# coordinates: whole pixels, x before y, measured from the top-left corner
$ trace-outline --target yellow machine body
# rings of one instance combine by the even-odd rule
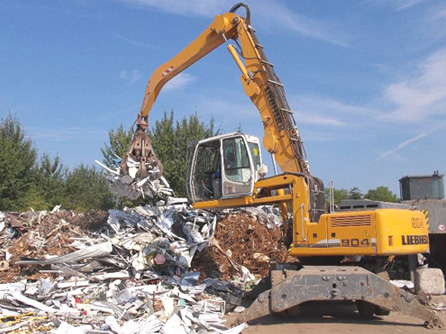
[[[292,214],[292,241],[289,251],[290,255],[298,257],[323,256],[351,256],[355,255],[366,256],[379,256],[402,255],[424,253],[429,250],[428,226],[423,212],[404,209],[379,209],[363,211],[348,211],[322,214],[318,222],[311,222],[305,209],[308,197],[305,193],[305,185],[299,177],[292,175],[281,175],[256,182],[255,187],[258,191],[255,195],[238,198],[212,200],[193,203],[194,208],[206,209],[229,208],[267,204],[285,205]]]
[[[306,239],[293,244],[290,249],[290,254],[301,257],[306,256],[351,255],[367,255],[376,256],[399,255],[423,253],[429,250],[428,230],[425,218],[421,212],[401,209],[375,209],[377,210],[365,211],[341,212],[322,215],[318,223],[306,223]]]

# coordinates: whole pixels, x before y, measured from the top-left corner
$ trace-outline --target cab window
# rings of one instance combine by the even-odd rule
[[[260,149],[258,144],[253,142],[248,142],[249,148],[251,152],[251,155],[254,166],[254,169],[257,170],[259,169],[261,164],[260,153]]]
[[[240,182],[248,182],[251,177],[251,172],[249,160],[248,150],[242,137],[236,137],[223,140],[224,167],[225,173],[226,178],[231,181]]]

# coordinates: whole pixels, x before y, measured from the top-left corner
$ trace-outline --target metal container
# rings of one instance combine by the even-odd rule
[[[401,200],[410,200],[433,199],[440,199],[444,198],[444,187],[443,174],[439,174],[437,170],[433,175],[421,176],[407,176],[403,177],[399,180],[400,186]]]

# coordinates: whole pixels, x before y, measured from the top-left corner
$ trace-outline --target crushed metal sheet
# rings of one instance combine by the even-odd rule
[[[18,330],[19,328],[23,327],[29,323],[29,321],[25,321],[9,326],[0,326],[0,333],[7,333]]]
[[[178,315],[174,314],[169,319],[161,329],[160,332],[162,334],[188,334],[189,332],[188,326],[184,323]]]
[[[173,196],[174,193],[166,179],[163,177],[156,179],[151,175],[141,180],[135,177],[139,166],[139,162],[134,161],[129,157],[127,164],[129,171],[128,175],[122,175],[120,172],[120,163],[117,162],[113,169],[108,167],[96,160],[95,162],[105,170],[106,176],[110,183],[110,191],[119,197],[125,197],[131,200],[135,200],[142,196],[151,198],[158,197],[165,198],[169,196]],[[150,172],[156,174],[160,171],[154,170]],[[121,157],[118,157],[117,161],[121,161]]]
[[[200,210],[193,210],[184,199],[166,196],[156,204],[109,211],[108,215],[98,212],[83,214],[61,210],[59,206],[49,212],[34,212],[17,216],[26,217],[21,227],[11,227],[4,214],[0,212],[0,241],[3,247],[3,259],[9,262],[11,270],[0,272],[0,278],[9,283],[0,284],[1,314],[25,314],[30,311],[43,316],[38,325],[57,334],[68,333],[170,333],[174,331],[190,333],[224,333],[229,330],[224,324],[223,316],[228,305],[225,300],[238,299],[242,291],[220,278],[229,278],[229,272],[223,270],[230,252],[233,271],[230,276],[233,283],[241,287],[251,283],[242,282],[252,280],[257,265],[267,266],[266,258],[277,259],[267,248],[276,249],[276,239],[266,235],[267,230],[276,236],[278,228],[261,212],[240,213],[232,210],[221,213],[222,219],[214,213]],[[239,234],[254,234],[266,245],[251,244],[249,249],[242,239],[235,240],[246,251],[247,260],[243,259],[224,234],[232,228]],[[219,266],[221,276],[207,279],[203,265],[212,267],[213,263]],[[217,243],[222,251],[213,252]],[[24,323],[22,328],[30,327],[32,323]],[[45,318],[50,313],[52,322]],[[222,294],[231,297],[223,299]],[[256,259],[251,258],[257,252]]]
[[[38,309],[48,313],[53,313],[57,311],[53,308],[48,306],[35,300],[27,297],[17,292],[14,292],[10,295],[12,299],[19,301],[36,309]]]
[[[35,264],[39,264],[43,265],[47,264],[72,263],[80,261],[84,259],[89,258],[101,257],[109,254],[113,251],[112,244],[109,242],[99,244],[90,246],[72,253],[63,256],[47,259],[32,259],[17,261],[16,264],[20,265]]]

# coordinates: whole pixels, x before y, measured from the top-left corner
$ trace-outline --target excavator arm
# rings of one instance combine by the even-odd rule
[[[142,179],[146,177],[151,173],[155,180],[162,175],[162,165],[157,159],[146,133],[148,125],[148,116],[163,86],[177,75],[222,44],[226,42],[228,50],[242,73],[240,78],[246,94],[258,109],[264,128],[263,143],[268,152],[272,154],[283,172],[302,174],[310,178],[308,164],[306,160],[304,148],[294,119],[286,99],[284,88],[274,71],[273,66],[268,60],[263,52],[263,48],[256,38],[254,29],[250,26],[250,17],[249,8],[241,3],[236,5],[227,13],[216,16],[214,20],[202,34],[174,57],[156,69],[150,77],[146,90],[142,106],[136,121],[137,126],[134,139],[121,166],[121,170],[124,174],[128,174],[128,161],[140,163],[136,177]],[[246,18],[242,17],[234,13],[242,6],[246,9]],[[240,47],[240,51],[233,45],[228,41],[234,41]],[[318,180],[319,188],[323,189],[322,183]]]

